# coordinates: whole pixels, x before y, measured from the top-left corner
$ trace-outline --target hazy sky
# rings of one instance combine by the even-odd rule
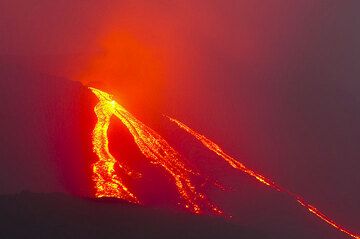
[[[13,0],[0,2],[0,54],[5,59],[10,55],[31,68],[69,79],[99,86],[115,94],[118,100],[138,115],[146,111],[156,114],[166,113],[178,118],[211,137],[231,153],[242,158],[244,163],[259,170],[336,214],[340,221],[359,229],[360,199],[359,152],[360,132],[360,30],[360,1],[316,0],[292,1],[281,0],[267,1],[216,0],[210,1],[81,1]],[[236,204],[236,200],[229,200],[229,204]]]

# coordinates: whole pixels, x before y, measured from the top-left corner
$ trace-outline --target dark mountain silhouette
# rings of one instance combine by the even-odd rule
[[[255,238],[270,238],[259,232],[233,224],[225,222],[223,219],[172,212],[168,212],[158,209],[151,209],[129,204],[120,200],[78,198],[59,193],[43,194],[39,194],[24,192],[16,195],[0,196],[0,238],[84,238],[88,239],[95,238],[173,238]]]
[[[1,184],[0,193],[15,193],[25,189],[33,191],[70,191],[76,194],[88,194],[88,180],[89,161],[93,155],[91,151],[87,150],[90,143],[90,137],[95,119],[92,109],[92,99],[86,88],[78,82],[34,71],[5,57],[0,57],[0,100],[1,104],[0,121],[0,153],[1,157],[0,178]]]

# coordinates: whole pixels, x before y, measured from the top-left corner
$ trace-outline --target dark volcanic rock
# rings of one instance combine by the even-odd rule
[[[172,212],[168,212],[158,209],[151,209],[129,204],[123,201],[90,199],[78,198],[59,193],[45,194],[37,194],[24,192],[19,194],[0,197],[0,238],[84,238],[88,239],[95,238],[205,238],[268,238],[264,234],[247,229],[241,227],[227,222],[223,219]]]

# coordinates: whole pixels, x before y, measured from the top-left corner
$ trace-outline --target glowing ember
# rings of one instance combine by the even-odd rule
[[[222,158],[231,166],[236,169],[244,172],[249,175],[253,177],[258,181],[278,191],[286,194],[292,198],[296,200],[297,203],[304,207],[310,212],[331,226],[344,233],[356,239],[360,239],[360,236],[353,233],[338,224],[317,209],[317,208],[310,204],[299,196],[281,187],[272,181],[254,171],[249,169],[244,165],[223,151],[220,146],[210,140],[203,135],[200,134],[181,122],[173,118],[167,116],[170,121],[175,123],[181,128],[193,136],[203,144],[207,148],[215,153]]]
[[[192,212],[198,214],[206,207],[216,214],[224,214],[221,210],[212,203],[208,201],[204,193],[198,192],[191,180],[191,176],[198,176],[199,174],[186,167],[180,159],[179,153],[174,150],[160,135],[137,119],[124,108],[115,101],[111,95],[94,88],[89,89],[99,98],[99,102],[95,109],[98,118],[98,122],[94,130],[93,139],[94,149],[100,160],[94,164],[94,180],[96,184],[96,197],[106,196],[122,198],[133,202],[137,202],[136,198],[114,173],[114,164],[118,161],[109,153],[108,146],[107,130],[109,125],[110,117],[114,115],[121,120],[124,125],[128,128],[140,150],[151,163],[160,166],[172,177],[177,188],[178,192],[183,200],[183,206]]]

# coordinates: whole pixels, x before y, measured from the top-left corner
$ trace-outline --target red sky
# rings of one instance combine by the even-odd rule
[[[243,162],[272,177],[285,186],[296,191],[337,215],[342,224],[356,228],[359,214],[359,154],[358,145],[360,134],[359,117],[360,38],[359,1],[314,0],[296,1],[277,0],[273,1],[212,0],[208,1],[115,1],[82,1],[14,0],[0,2],[0,56],[6,60],[13,58],[37,71],[43,71],[51,75],[98,86],[115,94],[117,100],[142,119],[147,119],[149,111],[155,116],[165,113],[180,119],[221,144],[228,151],[243,158]],[[36,92],[36,83],[23,78],[20,84]],[[235,200],[228,200],[228,204],[236,208],[243,196],[240,192]],[[30,163],[24,160],[21,165],[25,174]],[[18,164],[11,163],[14,172]]]

